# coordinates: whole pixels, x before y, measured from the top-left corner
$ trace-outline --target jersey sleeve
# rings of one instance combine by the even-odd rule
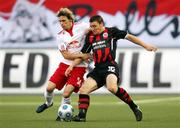
[[[84,22],[76,22],[76,25],[82,30],[84,30],[85,34],[86,32],[89,28],[89,24]]]
[[[61,51],[63,51],[67,50],[66,45],[63,43],[62,43],[58,45],[58,49]]]
[[[83,47],[81,51],[83,53],[90,53],[91,51],[91,47],[92,47],[89,41],[89,36],[87,35],[85,39],[85,42]]]
[[[67,46],[66,43],[61,40],[60,40],[59,36],[57,36],[57,40],[58,48],[60,51],[64,51],[67,50]]]
[[[88,23],[82,22],[81,25],[81,29],[85,30],[84,31],[84,34],[87,34],[88,33],[89,25]]]
[[[81,23],[83,29],[88,29],[89,28],[89,24],[84,22]]]
[[[117,39],[124,39],[126,37],[127,33],[126,31],[120,30],[118,28],[114,27],[112,29],[112,36]]]

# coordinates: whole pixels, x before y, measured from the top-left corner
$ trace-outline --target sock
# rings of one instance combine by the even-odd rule
[[[66,98],[62,97],[61,104],[61,105],[64,104],[71,104],[71,100],[70,97]]]
[[[79,115],[78,113],[79,117],[84,118],[86,118],[87,108],[88,110],[90,99],[89,95],[84,94],[80,94],[79,97],[79,107],[78,105],[79,109]]]
[[[115,95],[120,99],[129,105],[130,108],[133,109],[137,107],[137,106],[133,101],[130,96],[127,92],[125,92],[127,91],[122,88],[118,87],[118,89]]]
[[[53,92],[48,92],[47,89],[44,93],[44,95],[46,102],[47,106],[50,106],[53,102]]]

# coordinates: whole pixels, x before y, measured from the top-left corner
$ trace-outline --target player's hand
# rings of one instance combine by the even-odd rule
[[[92,58],[93,57],[89,54],[84,54],[86,55],[83,55],[82,59],[86,62],[88,63],[90,61],[88,60]]]
[[[157,47],[156,47],[152,45],[146,45],[145,49],[148,51],[152,51],[156,52],[157,51]]]
[[[73,66],[70,66],[66,69],[65,74],[66,78],[67,77],[71,75],[71,71],[73,70]]]

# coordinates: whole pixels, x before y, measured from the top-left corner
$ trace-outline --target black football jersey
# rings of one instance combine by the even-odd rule
[[[127,34],[127,32],[119,29],[115,27],[110,27],[112,28],[105,28],[105,29],[101,34],[97,35],[93,35],[93,33],[91,32],[87,34],[85,41],[85,43],[81,51],[83,53],[90,53],[92,49],[93,51],[93,57],[95,65],[107,62],[113,62],[115,61],[116,53],[117,44],[117,40],[122,39],[124,39]]]

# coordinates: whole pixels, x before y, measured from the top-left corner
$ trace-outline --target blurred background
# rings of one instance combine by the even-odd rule
[[[127,41],[123,40],[118,41],[118,47],[116,60],[120,68],[120,85],[125,88],[131,93],[180,93],[180,42],[180,4],[179,0],[162,0],[113,0],[100,1],[94,0],[82,0],[28,0],[0,0],[0,71],[0,94],[32,94],[40,94],[44,91],[47,81],[57,67],[61,59],[61,56],[57,48],[56,35],[60,30],[60,25],[57,20],[56,13],[61,7],[68,7],[76,14],[76,21],[88,22],[90,16],[97,14],[101,15],[105,21],[105,25],[109,27],[115,26],[137,36],[144,41],[159,47],[158,52],[154,53],[148,52],[142,48]],[[103,87],[96,93],[108,93]]]

